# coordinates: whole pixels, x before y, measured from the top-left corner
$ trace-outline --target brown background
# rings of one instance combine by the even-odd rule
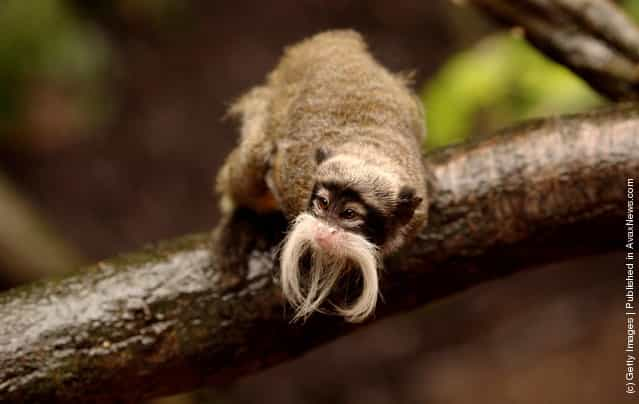
[[[474,14],[440,1],[293,1],[261,2],[192,0],[172,20],[158,23],[126,7],[126,2],[74,2],[76,13],[99,26],[114,53],[108,79],[115,112],[108,124],[74,142],[42,150],[0,149],[0,165],[65,238],[90,261],[139,247],[144,243],[196,231],[207,231],[216,223],[217,211],[212,189],[213,174],[237,139],[233,123],[222,119],[227,104],[249,87],[260,82],[276,62],[284,46],[328,28],[355,28],[365,34],[376,57],[392,70],[417,69],[417,83],[421,84],[454,52],[473,43],[492,28]],[[615,403],[623,401],[623,355],[622,268],[618,254],[554,265],[482,286],[406,315],[386,320],[313,352],[303,358],[212,393],[200,393],[199,401],[245,403]],[[197,399],[181,397],[183,403]]]

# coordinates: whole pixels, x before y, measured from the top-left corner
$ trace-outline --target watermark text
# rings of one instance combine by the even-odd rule
[[[634,236],[635,222],[635,209],[634,178],[628,178],[626,181],[627,193],[627,206],[624,230],[625,228],[625,285],[624,289],[625,295],[626,342],[625,347],[625,390],[627,394],[636,394],[636,388],[637,355],[635,347],[637,326],[636,317],[635,284],[635,240]]]

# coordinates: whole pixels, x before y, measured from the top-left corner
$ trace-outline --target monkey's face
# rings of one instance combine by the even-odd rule
[[[325,148],[317,148],[315,157],[317,165],[315,181],[309,200],[307,211],[335,230],[332,234],[339,235],[339,230],[360,235],[378,247],[383,254],[391,253],[403,244],[404,228],[413,218],[416,208],[422,203],[422,198],[416,194],[416,189],[403,183],[397,173],[382,164],[376,164],[348,154],[334,154]],[[329,248],[335,236],[318,234],[318,239],[325,239],[323,243]]]
[[[378,290],[378,269],[381,255],[390,252],[402,244],[402,229],[410,220],[421,198],[416,197],[414,188],[401,185],[396,176],[351,156],[340,155],[329,157],[323,155],[318,157],[318,168],[313,189],[310,196],[307,210],[296,218],[284,243],[281,256],[281,278],[284,295],[296,309],[296,318],[305,318],[315,311],[322,311],[321,304],[331,298],[330,292],[343,274],[359,274],[359,297],[346,307],[333,304],[334,310],[351,322],[362,321],[372,313],[376,305]]]
[[[415,196],[415,191],[409,187],[402,187],[398,190],[388,189],[381,187],[370,188],[364,185],[354,183],[342,184],[335,181],[318,181],[315,185],[308,206],[308,212],[320,220],[324,224],[318,227],[316,238],[316,243],[327,250],[338,247],[342,233],[347,232],[360,235],[378,247],[385,254],[389,253],[400,247],[403,241],[402,229],[411,219],[417,206],[422,200]]]
[[[382,241],[384,224],[380,214],[364,202],[356,191],[333,184],[323,184],[317,183],[309,203],[308,212],[318,219],[318,225],[314,238],[314,242],[318,247],[327,251],[339,250],[342,240],[346,232],[354,233],[362,236],[374,244],[378,245]]]
[[[371,225],[375,214],[358,195],[356,191],[333,184],[317,184],[312,194],[307,212],[300,214],[296,219],[285,241],[281,256],[281,277],[284,294],[296,309],[296,318],[305,318],[315,311],[321,311],[321,304],[330,297],[330,292],[341,277],[349,273],[358,275],[360,288],[359,297],[345,307],[333,304],[334,310],[352,322],[362,321],[371,314],[376,305],[378,290],[378,268],[380,260],[377,246],[371,239],[379,229]]]

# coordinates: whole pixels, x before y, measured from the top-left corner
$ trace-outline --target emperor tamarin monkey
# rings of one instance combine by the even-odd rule
[[[279,64],[263,84],[250,90],[231,107],[230,114],[241,119],[241,140],[239,146],[230,154],[218,175],[217,188],[222,197],[222,209],[228,211],[237,206],[247,207],[260,213],[280,209],[292,223],[281,249],[280,262],[283,293],[296,310],[295,318],[306,318],[313,312],[331,309],[353,322],[362,321],[374,311],[378,294],[379,270],[382,257],[396,250],[416,235],[427,220],[425,176],[420,151],[425,131],[421,104],[408,88],[404,77],[390,73],[375,61],[358,33],[351,31],[332,31],[319,34],[287,49]],[[331,301],[331,292],[346,273],[359,274],[357,296],[344,305]]]

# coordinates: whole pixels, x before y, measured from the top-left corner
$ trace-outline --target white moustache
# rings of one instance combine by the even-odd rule
[[[294,320],[305,319],[316,311],[324,311],[319,308],[326,299],[339,277],[353,265],[360,270],[363,282],[362,292],[355,302],[346,308],[333,305],[335,311],[351,322],[361,322],[375,310],[379,288],[378,281],[378,269],[380,258],[377,247],[360,235],[340,230],[339,237],[339,248],[328,250],[320,248],[315,242],[315,237],[318,231],[328,225],[308,213],[302,213],[296,219],[284,242],[280,258],[281,266],[281,280],[284,295],[295,309]],[[305,294],[300,284],[300,261],[306,252],[310,252],[310,274]]]

